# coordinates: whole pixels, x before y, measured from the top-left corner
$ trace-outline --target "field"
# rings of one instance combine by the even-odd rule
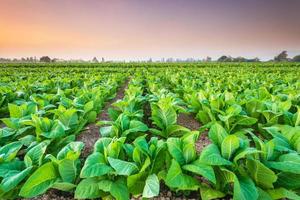
[[[20,199],[24,198],[45,199],[115,199],[119,200],[148,198],[153,199],[230,199],[239,200],[300,199],[300,64],[290,63],[157,63],[50,64],[0,64],[0,199]]]

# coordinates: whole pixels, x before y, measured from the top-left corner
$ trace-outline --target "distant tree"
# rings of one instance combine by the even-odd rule
[[[278,56],[274,57],[274,60],[279,62],[283,61],[287,61],[288,60],[287,56],[288,57],[287,51],[282,51]]]
[[[225,55],[221,56],[218,60],[218,62],[231,62],[233,60],[231,56],[226,56]]]
[[[47,63],[51,62],[51,58],[48,56],[44,56],[40,58],[40,62],[47,62]]]
[[[98,61],[96,57],[95,56],[92,60],[93,63],[98,63]]]
[[[105,62],[104,56],[103,58],[102,56],[101,62]]]
[[[236,58],[232,58],[232,61],[235,62],[245,62],[248,60],[246,58],[242,57],[238,57]]]
[[[300,62],[300,55],[295,55],[297,56],[293,57],[292,61],[296,62]]]
[[[208,56],[207,56],[205,61],[207,62],[211,62],[212,60],[212,58]]]

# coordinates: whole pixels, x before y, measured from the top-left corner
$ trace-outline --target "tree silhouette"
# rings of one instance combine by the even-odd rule
[[[51,58],[48,56],[44,56],[40,58],[40,61],[43,62],[48,62],[46,63],[51,62]]]
[[[275,56],[274,60],[277,61],[281,62],[282,61],[287,61],[288,60],[287,55],[288,57],[287,51],[283,51],[277,56]]]

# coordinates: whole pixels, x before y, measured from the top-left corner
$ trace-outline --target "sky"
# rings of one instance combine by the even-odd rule
[[[69,59],[92,59],[95,55],[99,60],[102,56],[107,60],[127,60],[158,59],[171,57],[176,58],[193,58],[200,59],[209,56],[215,59],[223,55],[254,57],[258,57],[264,60],[270,59],[283,50],[287,50],[290,57],[300,53],[300,0],[295,0],[0,0],[0,57],[20,58],[20,57],[49,55],[47,56]]]

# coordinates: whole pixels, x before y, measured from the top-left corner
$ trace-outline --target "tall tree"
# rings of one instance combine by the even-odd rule
[[[51,58],[48,56],[44,56],[40,58],[40,61],[43,62],[48,62],[46,63],[51,62]]]
[[[283,51],[277,56],[275,56],[274,60],[277,61],[281,62],[282,61],[287,61],[288,60],[287,56],[288,57],[287,51]]]

